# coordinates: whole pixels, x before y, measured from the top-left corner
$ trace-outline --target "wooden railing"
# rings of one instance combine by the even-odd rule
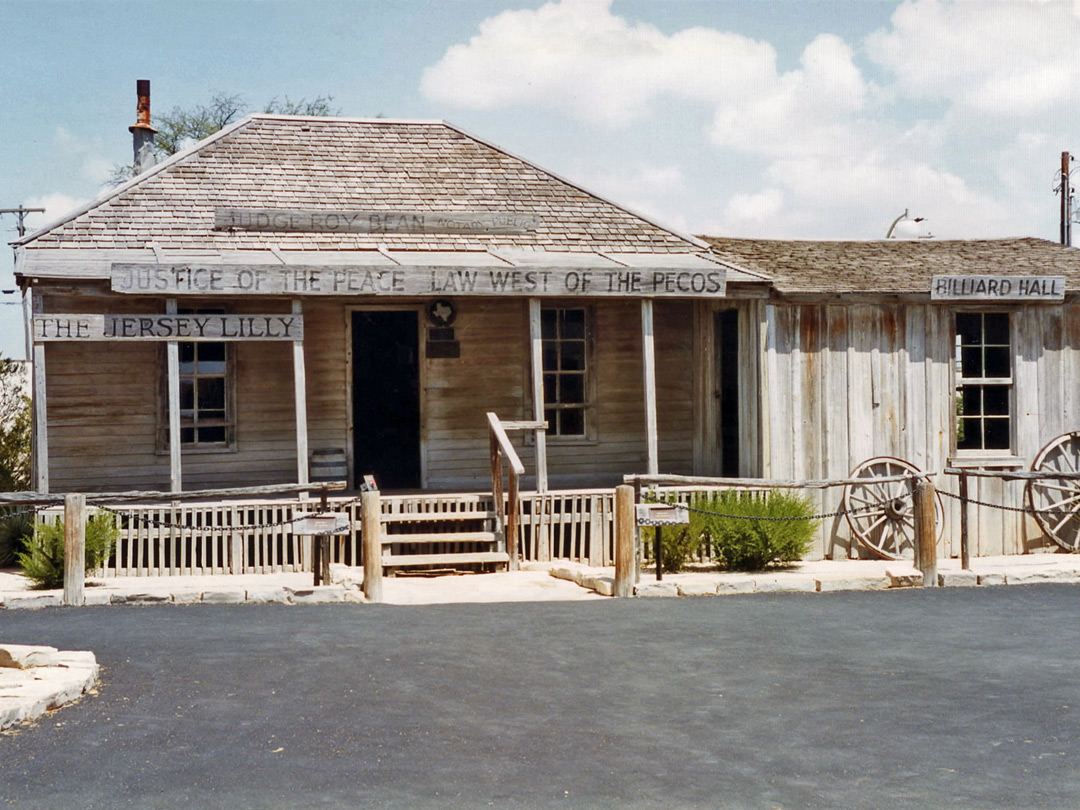
[[[506,430],[542,430],[547,428],[547,422],[501,421],[494,412],[488,412],[492,491],[501,549],[509,553],[509,570],[518,570],[518,530],[520,510],[519,500],[520,476],[524,474],[525,468],[509,439]],[[506,498],[503,493],[503,461],[504,456],[508,464]]]

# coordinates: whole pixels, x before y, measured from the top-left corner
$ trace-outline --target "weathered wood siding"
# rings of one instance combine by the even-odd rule
[[[915,304],[769,304],[764,315],[765,331],[773,336],[762,367],[762,385],[770,393],[762,416],[768,427],[768,442],[764,447],[765,477],[786,479],[844,478],[858,464],[874,456],[896,456],[927,470],[939,471],[959,460],[952,443],[955,386],[952,345],[955,307]],[[1016,306],[1013,316],[1014,442],[1012,454],[1027,469],[1044,444],[1061,433],[1080,428],[1080,305]],[[998,509],[970,507],[972,555],[1012,554],[1052,547],[1029,517]],[[823,523],[813,557],[863,555],[842,516]],[[1022,506],[1023,485],[990,479],[971,480],[970,498],[1012,507]],[[959,555],[959,508],[956,500],[945,497],[945,534],[940,554]],[[830,489],[817,496],[825,513],[839,508],[842,490]],[[956,477],[939,475],[935,485],[952,493],[958,492]]]
[[[169,456],[159,444],[163,408],[164,343],[50,343],[47,354],[50,475],[52,490],[168,489]],[[490,486],[486,411],[493,410],[505,419],[531,418],[527,302],[520,299],[460,299],[455,330],[461,346],[460,359],[425,359],[421,368],[422,460],[426,488],[478,490]],[[615,485],[625,473],[643,471],[646,457],[639,303],[635,301],[582,302],[590,309],[594,407],[588,415],[594,427],[588,442],[548,439],[550,486]],[[236,444],[232,450],[184,450],[183,487],[194,488],[293,481],[297,472],[291,343],[241,342],[230,347],[235,374]],[[309,449],[340,449],[352,456],[349,323],[352,311],[366,306],[361,301],[304,301]],[[692,304],[680,302],[656,302],[657,388],[661,470],[685,474],[692,471],[693,438]],[[153,312],[165,309],[161,300],[50,296],[44,301],[48,312]],[[231,301],[231,312],[288,312],[288,301]],[[524,486],[533,486],[534,454],[530,440],[518,433],[516,439],[530,474]],[[405,301],[393,306],[422,309],[423,303]]]

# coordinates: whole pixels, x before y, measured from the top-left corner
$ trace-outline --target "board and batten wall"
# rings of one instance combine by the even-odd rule
[[[163,342],[53,342],[46,346],[50,487],[54,491],[114,491],[131,488],[168,490],[170,459],[161,444],[165,354]],[[462,346],[460,358],[426,358],[421,367],[422,459],[426,488],[440,490],[483,490],[490,486],[489,451],[485,412],[493,410],[503,419],[531,419],[527,303],[524,299],[466,298],[457,300],[456,336]],[[548,439],[549,480],[552,487],[615,485],[625,473],[644,471],[646,455],[639,301],[574,301],[562,300],[556,305],[588,307],[591,321],[590,361],[594,372],[594,430],[587,442]],[[229,347],[235,371],[236,448],[183,452],[184,489],[294,482],[296,445],[291,344],[284,342],[238,342]],[[361,300],[309,299],[303,301],[309,449],[344,449],[351,458],[351,349],[348,330],[352,311],[370,306]],[[693,463],[693,304],[661,300],[656,303],[657,389],[661,470],[690,474]],[[165,311],[160,299],[45,294],[44,312],[143,313]],[[262,298],[230,300],[229,311],[238,313],[289,312],[288,300]],[[523,485],[532,487],[535,462],[531,441],[520,432],[514,437],[530,475]],[[423,322],[424,301],[395,301],[393,308],[414,308]],[[182,306],[221,306],[220,302],[180,302]]]
[[[974,461],[956,454],[953,445],[955,390],[953,339],[955,312],[976,307],[922,303],[874,304],[780,303],[763,306],[765,349],[760,381],[764,403],[761,418],[764,477],[802,480],[846,477],[859,463],[876,456],[895,456],[930,472]],[[1041,448],[1055,436],[1080,428],[1080,304],[1019,305],[1012,307],[1014,437],[1012,455],[1019,462],[1008,469],[1028,469]],[[997,509],[970,507],[971,554],[981,556],[1056,549],[1030,517]],[[818,534],[812,557],[872,556],[853,539],[844,517],[827,518]],[[968,495],[973,499],[1013,507],[1023,506],[1023,483],[972,478]],[[957,500],[944,497],[945,531],[939,554],[959,556],[959,509]],[[813,496],[827,513],[840,507],[842,490],[834,487]],[[956,476],[937,475],[934,485],[958,493]]]

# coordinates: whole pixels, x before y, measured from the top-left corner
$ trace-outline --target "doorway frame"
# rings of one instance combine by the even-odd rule
[[[361,482],[356,480],[355,461],[354,404],[353,317],[354,312],[377,311],[396,311],[415,312],[417,317],[419,409],[419,435],[420,489],[427,489],[428,476],[427,439],[427,426],[425,417],[427,406],[427,363],[424,330],[425,305],[421,303],[357,303],[345,305],[343,309],[345,343],[346,425],[346,454],[350,488],[357,489]]]

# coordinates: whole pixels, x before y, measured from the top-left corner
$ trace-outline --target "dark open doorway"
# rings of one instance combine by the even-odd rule
[[[721,469],[720,474],[725,477],[736,477],[740,476],[739,461],[739,441],[740,437],[738,369],[739,350],[738,343],[738,325],[739,311],[735,309],[726,309],[715,312],[716,370]]]
[[[418,488],[421,484],[420,453],[420,407],[418,314],[414,311],[356,311],[352,316],[354,472],[357,483],[367,474],[373,474],[380,489]]]

